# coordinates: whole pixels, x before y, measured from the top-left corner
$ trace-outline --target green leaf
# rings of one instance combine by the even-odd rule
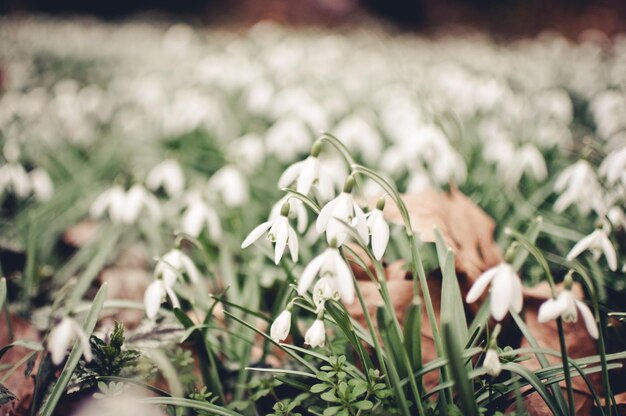
[[[40,414],[42,416],[52,416],[55,408],[59,400],[64,393],[67,385],[80,359],[82,352],[79,340],[76,340],[65,365],[57,381],[54,385],[51,392],[42,407]],[[91,335],[96,325],[106,297],[108,284],[104,283],[99,290],[95,297],[90,310],[83,325],[83,329],[87,337]]]
[[[6,299],[7,291],[6,277],[3,277],[1,278],[0,279],[0,310],[4,307],[4,303]]]
[[[553,398],[539,378],[531,371],[525,367],[515,363],[503,363],[502,368],[511,372],[519,375],[528,381],[542,398],[554,415],[563,415],[562,411],[556,403]]]
[[[327,389],[331,387],[330,385],[323,383],[319,383],[312,386],[311,385],[310,392],[315,394],[320,393],[327,390]]]
[[[421,341],[421,337],[422,305],[419,297],[415,297],[408,308],[404,324],[404,338],[405,346],[413,371],[416,371],[420,369],[422,364]],[[417,384],[421,384],[419,380]]]
[[[44,349],[41,343],[35,341],[23,340],[17,340],[10,344],[0,349],[0,360],[5,353],[9,350],[14,347],[23,347],[33,351],[40,351]]]
[[[468,380],[467,375],[467,371],[464,360],[462,359],[461,352],[457,338],[453,332],[452,326],[447,323],[442,323],[442,334],[451,372],[464,414],[470,416],[478,416],[479,413],[472,386]]]

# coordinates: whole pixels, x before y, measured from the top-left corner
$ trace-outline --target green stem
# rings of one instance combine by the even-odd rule
[[[564,374],[566,384],[568,400],[569,409],[569,413],[571,416],[575,416],[575,407],[573,391],[572,386],[571,376],[569,366],[569,362],[567,354],[567,350],[564,332],[562,323],[562,319],[560,317],[556,320],[557,322],[557,326],[559,337]]]

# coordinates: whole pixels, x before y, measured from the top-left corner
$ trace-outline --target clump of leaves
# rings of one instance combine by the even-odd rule
[[[273,407],[274,412],[267,416],[302,416],[302,414],[296,411],[297,407],[301,405],[304,400],[311,396],[307,393],[303,393],[292,399],[285,399],[280,401],[276,403]]]
[[[347,371],[345,355],[338,357],[330,357],[329,364],[321,367],[321,371],[317,373],[317,377],[321,382],[314,385],[310,388],[311,393],[320,395],[318,396],[329,405],[323,411],[323,416],[347,416],[360,414],[364,411],[372,412],[378,410],[382,412],[385,408],[385,413],[389,413],[390,402],[393,398],[391,391],[383,381],[383,378],[378,370],[369,369],[367,379],[355,377]]]
[[[125,377],[130,376],[135,372],[135,368],[141,355],[137,350],[123,348],[125,341],[123,323],[116,321],[113,329],[110,335],[103,340],[93,335],[90,338],[90,345],[93,355],[93,359],[89,362],[81,361],[77,373],[77,379],[80,383],[82,388],[92,387],[95,383],[98,377],[106,376],[113,377]]]

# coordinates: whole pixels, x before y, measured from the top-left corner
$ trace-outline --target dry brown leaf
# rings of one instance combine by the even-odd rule
[[[450,194],[433,190],[427,190],[416,193],[401,195],[402,199],[407,207],[413,231],[419,234],[421,240],[427,242],[435,242],[434,228],[439,229],[445,242],[454,251],[457,272],[465,274],[471,280],[475,279],[484,270],[500,262],[502,258],[501,251],[492,238],[496,222],[456,188],[452,187]],[[392,223],[403,224],[399,209],[394,203],[387,203],[384,210],[385,218]]]
[[[33,397],[34,385],[34,380],[29,377],[25,377],[24,372],[27,363],[23,363],[15,372],[13,372],[3,384],[18,398],[4,405],[0,406],[0,415],[18,415],[25,414],[28,409]],[[13,314],[10,317],[15,340],[40,341],[39,333],[29,322]],[[24,357],[29,351],[21,347],[14,347],[6,352],[2,358],[2,363],[15,363]],[[0,334],[0,346],[4,346],[10,344],[8,329],[3,322]],[[0,316],[0,319],[4,322],[4,316]],[[39,365],[37,361],[35,368]]]

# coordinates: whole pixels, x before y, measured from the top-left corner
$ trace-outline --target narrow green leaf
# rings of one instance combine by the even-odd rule
[[[450,370],[452,375],[464,415],[473,416],[478,416],[479,412],[471,383],[467,378],[467,371],[464,360],[462,359],[460,345],[457,338],[453,332],[452,326],[447,323],[442,323],[442,331],[445,348],[448,359]]]
[[[519,364],[510,362],[508,363],[503,363],[502,368],[518,375],[525,379],[537,392],[541,396],[545,403],[555,416],[564,415],[561,409],[557,404],[552,396],[545,387],[541,380],[530,370]]]

